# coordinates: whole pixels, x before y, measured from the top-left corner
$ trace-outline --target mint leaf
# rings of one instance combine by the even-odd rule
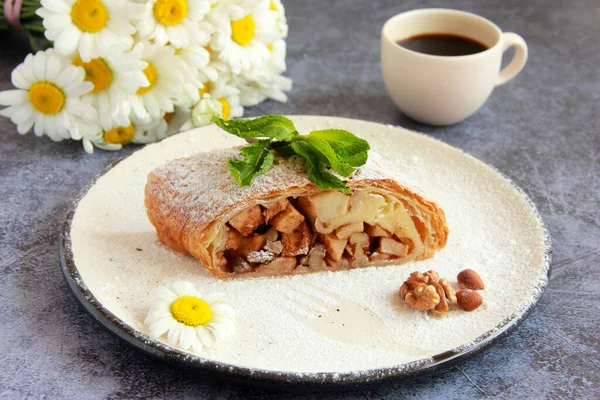
[[[312,131],[308,136],[308,140],[314,144],[319,142],[319,139],[325,141],[331,148],[337,157],[339,163],[354,167],[358,167],[364,165],[368,157],[368,151],[370,147],[367,141],[345,130],[337,129],[325,129],[327,130]],[[339,171],[331,161],[331,156],[329,156],[330,165],[339,173],[344,176],[350,175]]]
[[[310,142],[302,140],[293,141],[291,145],[294,151],[300,156],[306,160],[308,167],[308,174],[313,183],[319,188],[324,190],[331,189],[339,190],[346,194],[352,193],[351,189],[346,187],[346,183],[338,178],[327,170],[326,166],[321,157],[318,150],[313,147]]]
[[[264,173],[270,169],[272,165],[275,156],[273,152],[269,152],[267,148],[271,140],[260,140],[244,147],[240,151],[240,155],[244,159],[237,160],[231,157],[228,161],[228,169],[240,186],[249,186],[255,177]]]
[[[279,155],[283,156],[284,157],[288,157],[296,154],[296,153],[292,147],[291,142],[271,142],[271,145],[268,147],[273,150]]]
[[[240,151],[241,159],[231,158],[228,162],[229,171],[238,183],[242,186],[250,185],[255,177],[265,172],[272,167],[275,156],[287,157],[298,155],[306,161],[309,177],[318,188],[325,189],[333,189],[348,193],[353,192],[346,185],[345,181],[339,178],[337,174],[345,177],[350,176],[357,167],[364,165],[367,160],[370,147],[367,141],[358,137],[347,131],[339,129],[330,129],[314,131],[307,135],[299,135],[292,121],[284,116],[267,115],[250,120],[237,119],[227,121],[213,116],[212,121],[225,131],[245,139],[255,138],[262,139],[243,147]]]
[[[318,137],[313,137],[309,134],[305,140],[310,143],[313,149],[319,156],[323,162],[330,165],[332,169],[333,169],[341,175],[346,177],[353,173],[355,169],[349,164],[340,160],[334,150],[326,140]]]
[[[227,121],[217,117],[213,117],[212,121],[223,130],[242,138],[269,138],[281,141],[290,141],[293,137],[298,135],[295,126],[291,120],[283,116],[267,115],[250,120],[240,119],[235,119]]]

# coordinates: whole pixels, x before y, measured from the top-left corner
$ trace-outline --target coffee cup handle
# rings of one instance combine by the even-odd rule
[[[502,45],[503,47],[502,52],[504,53],[508,48],[513,47],[515,48],[515,53],[512,59],[508,65],[500,71],[498,78],[495,84],[496,87],[505,84],[517,75],[522,69],[527,61],[528,53],[528,49],[526,43],[522,37],[515,33],[502,33]]]

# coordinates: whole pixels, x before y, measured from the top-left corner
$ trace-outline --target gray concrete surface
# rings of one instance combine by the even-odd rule
[[[58,261],[58,231],[69,202],[103,167],[135,150],[132,146],[120,153],[97,152],[94,156],[85,155],[79,143],[56,143],[30,135],[20,136],[9,121],[0,119],[0,398],[79,398],[83,399],[146,398],[278,399],[285,398],[385,399],[408,398],[600,398],[600,263],[599,182],[600,122],[600,3],[596,0],[551,1],[485,0],[418,1],[290,0],[286,3],[290,27],[288,66],[295,85],[288,104],[268,102],[249,110],[249,116],[271,113],[335,115],[395,124],[420,131],[460,148],[493,165],[516,181],[536,202],[551,232],[555,253],[551,285],[533,313],[513,334],[483,353],[447,371],[410,382],[399,382],[347,393],[286,396],[225,382],[213,382],[151,359],[130,348],[104,331],[78,307],[61,274]],[[495,21],[504,30],[520,33],[530,45],[530,61],[520,76],[495,92],[482,110],[468,120],[453,127],[436,128],[415,124],[397,111],[385,91],[379,67],[379,29],[387,18],[403,10],[441,5],[476,12]],[[9,88],[10,71],[24,58],[26,42],[4,32],[0,36],[0,90]]]

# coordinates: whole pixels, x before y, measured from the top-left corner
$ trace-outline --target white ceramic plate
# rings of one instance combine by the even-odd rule
[[[61,255],[65,276],[81,303],[105,327],[134,346],[161,358],[203,371],[211,371],[239,378],[272,382],[329,385],[355,384],[418,374],[453,363],[485,348],[518,324],[534,306],[547,284],[551,254],[548,236],[535,207],[522,191],[496,170],[460,150],[420,134],[395,127],[357,120],[329,117],[291,116],[301,133],[332,127],[346,129],[368,140],[374,149],[393,161],[403,181],[420,188],[427,198],[434,200],[445,210],[450,231],[448,245],[432,259],[404,265],[276,278],[242,279],[221,281],[208,274],[195,259],[181,255],[157,243],[155,231],[146,216],[143,204],[143,190],[147,175],[153,168],[170,160],[217,148],[242,144],[242,140],[211,126],[184,133],[144,148],[118,163],[97,178],[81,194],[63,228]],[[185,352],[148,337],[143,323],[154,288],[179,279],[191,281],[205,292],[224,291],[237,312],[237,334],[231,340],[201,355]],[[465,267],[477,270],[487,284],[484,305],[472,314],[454,308],[443,318],[433,318],[429,314],[411,309],[401,302],[397,294],[399,286],[413,270],[435,270],[452,282],[456,282],[456,274]]]

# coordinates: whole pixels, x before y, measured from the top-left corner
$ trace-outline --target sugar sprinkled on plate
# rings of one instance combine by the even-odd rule
[[[190,280],[205,292],[224,292],[236,310],[238,334],[231,340],[201,357],[241,366],[300,373],[357,371],[393,366],[430,357],[460,346],[469,346],[475,338],[495,328],[499,323],[531,302],[543,268],[545,248],[543,230],[530,204],[506,179],[489,167],[456,149],[418,134],[377,124],[339,118],[292,117],[299,130],[308,130],[317,125],[327,127],[327,119],[368,140],[374,149],[388,158],[402,181],[419,188],[445,210],[450,231],[449,242],[434,258],[400,266],[378,267],[277,278],[250,278],[222,281],[207,273],[196,260],[176,253],[157,243],[154,229],[147,219],[143,205],[143,191],[147,174],[159,164],[196,152],[241,145],[243,141],[209,127],[181,134],[138,151],[101,177],[79,204],[74,217],[71,234],[74,259],[84,282],[101,303],[119,318],[142,333],[146,332],[143,322],[150,300],[147,295],[156,287],[178,279]],[[456,274],[464,268],[476,269],[486,283],[485,304],[472,314],[455,310],[440,319],[410,308],[400,301],[397,290],[412,270],[435,269],[443,277],[455,282]]]

